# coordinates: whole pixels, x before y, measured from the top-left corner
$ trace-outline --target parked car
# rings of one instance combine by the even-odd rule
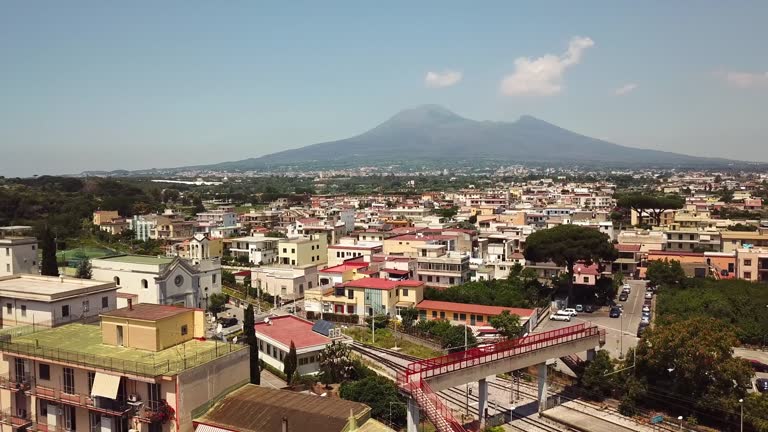
[[[575,307],[576,312],[583,312],[584,310],[584,309],[583,305],[579,304],[578,303]]]
[[[752,359],[748,360],[753,370],[757,372],[768,372],[768,364],[766,364],[760,361]]]
[[[219,317],[217,321],[223,326],[221,327],[229,327],[237,325],[238,321],[239,320],[235,317]]]
[[[645,297],[645,299],[652,299],[653,295],[653,293],[651,292],[646,292]]]
[[[642,312],[642,318],[646,318],[646,317],[650,318],[650,312]]]
[[[644,301],[644,305],[648,306],[650,307],[652,303],[652,299],[645,299]]]
[[[618,307],[613,307],[610,309],[609,316],[611,318],[619,318],[622,312],[620,308]]]
[[[650,312],[650,307],[648,305],[644,305],[642,309],[642,312]]]
[[[622,286],[622,290],[625,291],[631,291],[631,285],[627,283],[624,283]]]
[[[647,286],[646,284],[646,291],[649,292],[653,292],[654,290],[653,285],[652,287],[649,283]]]
[[[565,321],[570,322],[571,320],[571,315],[561,310],[560,310],[550,316],[550,320],[561,321]]]
[[[763,393],[768,392],[768,378],[758,378],[756,381],[756,387],[759,392]]]
[[[561,311],[564,312],[572,316],[577,316],[578,314],[577,310],[573,308],[567,308]]]
[[[622,292],[619,296],[619,300],[622,301],[627,301],[628,299],[628,293],[624,292]]]
[[[641,319],[641,323],[650,324],[650,317],[643,316]]]
[[[587,304],[588,305],[584,305],[584,312],[587,313],[593,313],[596,309],[593,305]]]
[[[645,325],[642,325],[642,322],[641,325],[638,327],[637,334],[636,334],[638,338],[641,337],[647,328],[649,326]]]

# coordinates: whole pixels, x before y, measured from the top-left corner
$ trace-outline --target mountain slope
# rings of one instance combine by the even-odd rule
[[[256,169],[269,166],[314,162],[319,164],[345,161],[365,163],[404,160],[497,160],[514,162],[581,163],[606,163],[644,165],[694,165],[727,163],[724,159],[705,158],[660,151],[626,147],[578,134],[530,116],[524,116],[514,122],[477,121],[464,118],[440,106],[426,105],[402,111],[373,129],[351,138],[316,144],[241,161],[221,163],[210,167],[220,169]]]

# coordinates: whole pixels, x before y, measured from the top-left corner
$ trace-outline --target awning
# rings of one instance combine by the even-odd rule
[[[91,392],[91,396],[95,396],[102,397],[114,400],[117,398],[117,395],[121,377],[102,373],[96,372]]]
[[[228,429],[224,429],[212,426],[201,424],[200,423],[195,430],[195,432],[236,432]]]

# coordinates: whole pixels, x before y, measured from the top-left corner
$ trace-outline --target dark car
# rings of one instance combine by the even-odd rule
[[[638,326],[637,334],[636,334],[638,338],[642,337],[643,334],[648,327],[648,325],[646,324],[641,323],[639,327]]]
[[[223,327],[230,327],[238,324],[238,319],[234,317],[221,317],[217,320],[222,326]]]
[[[768,372],[768,365],[757,360],[750,359],[748,360],[753,370],[757,372]]]
[[[595,311],[595,307],[593,305],[587,304],[588,305],[584,305],[584,312],[587,313],[592,313]]]
[[[619,297],[619,300],[622,301],[627,301],[628,299],[628,294],[626,292],[622,292]]]
[[[757,389],[758,392],[764,393],[768,392],[768,378],[760,378],[756,379],[755,385]]]
[[[610,309],[609,316],[611,318],[619,318],[621,314],[621,309],[618,307],[613,307]]]

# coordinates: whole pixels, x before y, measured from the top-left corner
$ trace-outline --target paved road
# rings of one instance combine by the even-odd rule
[[[606,343],[603,349],[608,351],[612,357],[618,358],[621,353],[626,353],[628,349],[636,346],[638,339],[636,335],[638,326],[641,318],[645,292],[645,281],[632,279],[629,283],[632,289],[627,302],[617,302],[624,305],[624,312],[620,318],[609,318],[609,308],[604,307],[593,313],[582,313],[577,317],[568,322],[546,320],[536,329],[535,333],[566,327],[578,323],[590,323],[606,330]],[[586,353],[581,353],[583,359]]]

